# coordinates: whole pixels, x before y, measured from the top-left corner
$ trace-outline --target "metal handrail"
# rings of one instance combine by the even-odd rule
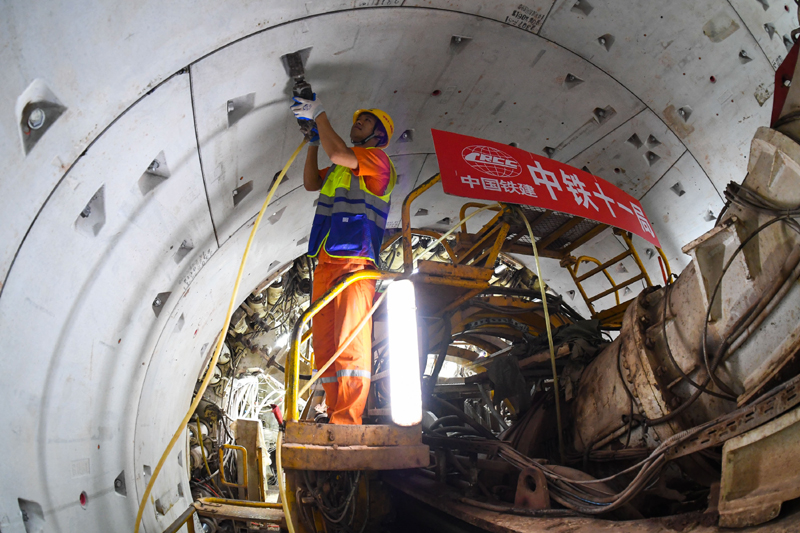
[[[574,264],[573,278],[581,293],[585,300],[589,300],[584,292],[579,279],[581,277],[576,274],[582,262],[593,263],[601,267],[602,263],[598,259],[588,256],[581,256],[576,261],[575,266]],[[612,287],[616,287],[617,285],[612,277],[604,267],[600,271],[606,276]],[[615,291],[616,304],[620,304],[619,292]],[[568,266],[568,270],[572,270],[572,266]]]
[[[249,495],[249,490],[247,464],[247,450],[241,446],[226,443],[219,446],[220,478],[220,482],[225,485],[240,488],[245,488]],[[243,460],[244,470],[243,475],[245,482],[244,484],[238,484],[226,481],[224,476],[223,459],[225,449],[232,449],[241,451],[243,455]]]
[[[371,270],[362,270],[349,274],[340,281],[321,297],[310,305],[294,326],[290,342],[290,350],[287,356],[285,370],[285,385],[286,395],[284,404],[285,410],[284,414],[286,421],[299,421],[298,403],[299,395],[299,350],[301,339],[300,332],[320,310],[331,302],[346,288],[356,282],[364,280],[392,280],[398,278],[401,274],[369,269]]]
[[[196,511],[194,504],[190,504],[188,508],[169,526],[165,529],[163,533],[177,533],[185,524],[187,527],[188,533],[195,533],[195,530],[193,516]]]
[[[479,208],[486,207],[488,204],[481,203],[477,202],[466,202],[460,209],[459,216],[459,220],[464,220],[466,217],[466,213],[467,209],[472,208]],[[464,222],[461,227],[461,231],[465,234],[467,233],[467,229],[466,222]],[[503,207],[497,206],[495,207],[489,207],[490,210],[501,211]]]
[[[401,230],[403,238],[403,250],[404,272],[410,275],[414,267],[414,262],[412,246],[410,215],[410,207],[412,202],[430,188],[441,180],[441,174],[437,174],[412,191],[403,201],[401,216]]]
[[[572,277],[574,282],[585,301],[593,318],[598,315],[594,308],[593,303],[598,300],[613,293],[615,297],[617,306],[620,306],[620,299],[618,291],[635,282],[643,280],[648,288],[653,286],[651,279],[628,233],[615,228],[614,233],[622,238],[627,248],[624,252],[603,263],[595,258],[587,256],[582,256],[577,259],[569,258],[569,264],[565,264],[562,260],[562,266],[566,266]],[[618,263],[627,257],[631,257],[639,270],[639,274],[617,284],[606,269],[612,265]],[[605,275],[612,287],[592,297],[588,297],[581,283],[582,281],[601,273]],[[592,262],[598,266],[583,274],[578,275],[578,270],[582,262]],[[656,248],[665,265],[668,281],[671,276],[671,269],[664,253],[660,248]]]

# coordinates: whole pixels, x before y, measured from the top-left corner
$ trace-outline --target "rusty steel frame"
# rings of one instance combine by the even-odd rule
[[[195,513],[207,517],[236,519],[244,521],[249,520],[264,520],[273,522],[280,519],[277,514],[273,517],[265,517],[263,510],[260,514],[254,513],[247,514],[240,512],[233,513],[224,511],[231,509],[244,509],[248,508],[264,510],[266,509],[279,512],[282,517],[282,503],[260,502],[219,498],[202,498],[189,505],[185,511],[169,526],[162,533],[177,533],[185,524],[189,533],[195,533],[194,522],[192,518]],[[218,507],[218,509],[211,508]]]
[[[800,374],[759,398],[751,404],[722,417],[719,421],[692,436],[686,441],[670,450],[667,457],[674,459],[711,447],[717,446],[732,438],[757,428],[800,404]]]

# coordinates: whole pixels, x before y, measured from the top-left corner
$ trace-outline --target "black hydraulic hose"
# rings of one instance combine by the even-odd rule
[[[426,389],[424,394],[428,395],[432,394],[437,381],[438,377],[447,355],[447,351],[449,347],[451,338],[451,325],[449,316],[445,316],[443,322],[443,328],[440,352],[435,362],[431,375],[426,383]]]
[[[461,421],[461,418],[455,415],[448,415],[439,418],[433,422],[427,431],[432,432],[438,427],[444,424],[449,424],[453,422]]]
[[[468,415],[459,409],[453,406],[447,402],[433,395],[429,395],[425,401],[442,410],[449,414],[457,416],[471,427],[477,431],[479,435],[491,440],[497,440],[497,438],[492,432],[485,428],[474,420]]]

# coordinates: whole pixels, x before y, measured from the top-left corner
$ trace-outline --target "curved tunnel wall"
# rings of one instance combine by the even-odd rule
[[[6,73],[1,80],[0,154],[7,165],[0,187],[3,288],[0,296],[1,384],[6,407],[0,417],[8,437],[0,445],[5,460],[0,488],[0,529],[25,532],[19,498],[35,525],[40,505],[45,531],[108,531],[129,528],[146,481],[145,465],[154,466],[187,406],[200,366],[220,327],[246,237],[273,176],[300,141],[286,105],[289,87],[279,55],[314,46],[307,75],[328,109],[337,131],[347,132],[351,111],[368,103],[386,109],[395,119],[397,131],[414,130],[413,142],[392,144],[390,151],[401,175],[390,222],[397,225],[402,196],[436,171],[429,129],[435,127],[505,142],[542,154],[546,145],[556,149],[553,158],[583,166],[641,198],[672,261],[685,265],[678,247],[712,226],[721,204],[719,193],[730,179],[741,180],[755,127],[768,123],[773,70],[783,44],[758,33],[767,19],[777,27],[778,37],[795,25],[781,5],[754,9],[747,2],[681,2],[670,6],[574,6],[575,2],[310,2],[218,5],[214,2],[183,9],[158,4],[87,6],[5,4],[0,59]],[[240,299],[278,266],[304,252],[315,197],[301,189],[301,162],[295,164],[270,208],[253,248]],[[42,81],[66,110],[25,155],[14,104],[36,78]],[[165,516],[155,517],[152,505],[144,515],[149,530],[161,530],[189,503],[178,494],[190,495],[176,449],[153,492],[169,510]],[[446,217],[456,220],[459,201],[435,190],[415,204],[415,224],[445,229],[437,223]],[[553,272],[548,281],[561,292],[572,287],[562,272]],[[615,112],[604,123],[592,119],[592,109],[611,107]],[[115,493],[114,480],[123,471],[127,498]],[[234,204],[233,190],[252,182],[252,190]],[[687,105],[693,110],[687,121],[677,120],[674,111]],[[669,188],[679,182],[687,194],[678,195]],[[83,490],[89,495],[85,510],[78,503]],[[361,9],[367,3],[389,4],[389,7]],[[645,158],[648,151],[658,154],[655,164]],[[230,99],[241,112],[227,113]],[[594,243],[599,251],[615,243]]]

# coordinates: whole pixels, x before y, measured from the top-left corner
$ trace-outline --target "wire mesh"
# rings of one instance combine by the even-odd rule
[[[520,206],[531,224],[534,236],[538,242],[547,237],[575,217],[571,214],[553,211],[531,206]],[[550,250],[557,250],[565,247],[579,239],[601,223],[588,219],[583,219],[546,247]],[[520,244],[530,244],[530,238],[524,225],[513,225],[509,230],[507,240],[513,240]],[[517,239],[515,237],[522,235]]]

